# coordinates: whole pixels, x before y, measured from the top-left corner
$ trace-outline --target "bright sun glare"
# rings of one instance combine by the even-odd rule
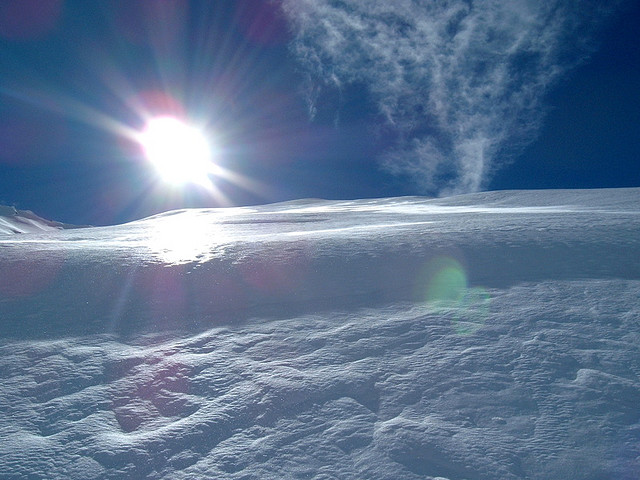
[[[138,139],[148,160],[154,165],[162,179],[173,185],[183,185],[189,183],[193,183],[208,187],[212,185],[209,177],[215,170],[215,166],[212,162],[212,154],[210,146],[202,131],[195,127],[187,124],[175,117],[165,116],[150,119]]]

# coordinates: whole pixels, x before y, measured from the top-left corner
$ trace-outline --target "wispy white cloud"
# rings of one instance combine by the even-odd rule
[[[619,1],[568,0],[283,0],[283,7],[297,32],[291,49],[310,75],[309,96],[311,115],[322,98],[321,91],[354,83],[364,83],[398,139],[396,147],[384,155],[383,164],[391,172],[411,175],[428,192],[466,192],[481,189],[494,169],[534,138],[541,122],[543,95],[558,78],[584,60],[592,49],[590,37]]]

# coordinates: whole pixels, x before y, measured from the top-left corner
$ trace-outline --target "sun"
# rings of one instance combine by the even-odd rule
[[[175,117],[168,116],[150,118],[138,136],[138,140],[148,160],[156,169],[160,177],[169,184],[180,186],[191,183],[207,187],[211,186],[210,175],[214,173],[216,169],[212,159],[212,152],[209,142],[201,130]]]

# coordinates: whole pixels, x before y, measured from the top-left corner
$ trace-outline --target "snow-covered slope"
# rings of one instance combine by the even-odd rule
[[[67,228],[78,228],[78,227],[44,219],[35,214],[31,211],[27,210],[18,210],[11,206],[0,205],[0,235],[5,234],[12,234],[29,233],[56,230]]]
[[[169,212],[126,225],[0,237],[0,478],[26,478],[433,479],[637,479],[640,466],[640,189],[613,190],[492,192],[441,199],[406,198],[348,201],[301,201],[257,207]]]

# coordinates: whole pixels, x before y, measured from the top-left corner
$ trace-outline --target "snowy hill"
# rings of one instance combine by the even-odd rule
[[[119,226],[0,236],[0,478],[307,479],[637,479],[640,465],[640,189],[611,190],[490,192],[440,199],[407,198],[343,201],[307,200],[255,207],[174,211]]]
[[[81,228],[75,226],[48,220],[42,218],[28,210],[17,210],[16,207],[0,205],[0,235],[5,234],[11,234],[30,233],[57,230],[65,228]]]

